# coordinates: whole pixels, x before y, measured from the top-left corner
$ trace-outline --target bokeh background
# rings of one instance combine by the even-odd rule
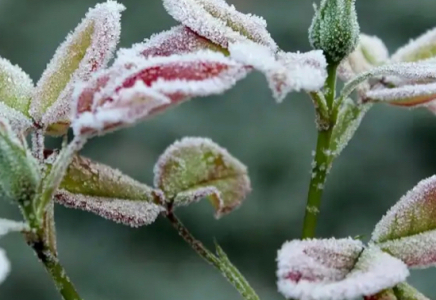
[[[284,241],[300,236],[312,152],[316,136],[311,102],[305,94],[291,94],[280,106],[274,102],[263,77],[258,74],[253,74],[223,96],[191,101],[155,119],[89,142],[82,154],[117,167],[140,181],[151,183],[153,165],[161,152],[175,140],[185,136],[207,136],[222,145],[248,165],[254,190],[241,208],[218,221],[213,218],[212,210],[207,201],[179,210],[179,215],[196,236],[209,245],[216,239],[265,300],[282,299],[275,286],[276,251]],[[210,266],[204,263],[177,235],[164,219],[148,227],[132,229],[115,224],[88,213],[56,207],[60,258],[81,293],[86,300],[222,300],[239,299],[237,292]],[[426,110],[408,110],[378,105],[369,112],[357,134],[335,165],[327,184],[318,233],[321,237],[365,235],[367,239],[374,225],[391,205],[420,180],[436,173],[436,117]],[[20,65],[36,81],[64,36],[74,28],[95,0],[1,0],[0,5],[0,55]],[[436,25],[434,0],[398,0],[394,1],[360,0],[357,5],[362,31],[382,38],[392,52],[410,39]],[[231,0],[239,10],[264,16],[272,35],[283,49],[290,51],[309,50],[307,31],[313,13],[312,0]],[[12,274],[0,288],[0,300],[49,300],[60,299],[51,281],[19,235],[10,235],[0,241],[0,246],[6,248],[13,265]],[[176,24],[164,10],[160,0],[121,0],[128,8],[123,17],[122,48]],[[412,272],[410,282],[436,300],[436,270],[419,270]],[[19,218],[17,207],[3,201],[0,205],[0,217]]]

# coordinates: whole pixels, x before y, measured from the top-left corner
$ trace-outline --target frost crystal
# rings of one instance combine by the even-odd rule
[[[223,0],[163,0],[164,6],[171,16],[200,35],[225,48],[227,48],[230,43],[250,40],[262,45],[266,46],[273,51],[277,51],[277,46],[266,29],[266,23],[264,19],[250,14],[244,14],[237,11],[234,7],[229,5]]]
[[[266,47],[249,41],[236,43],[229,44],[230,57],[237,61],[254,68],[265,74],[275,97],[280,103],[288,93],[292,91],[301,91],[299,90],[314,91],[319,90],[324,84],[327,75],[326,68],[327,64],[325,58],[322,54],[322,51],[313,51],[306,53],[290,53],[280,52],[276,54]]]
[[[118,56],[124,55],[123,51],[133,51],[134,55],[147,57],[156,56],[169,56],[175,54],[180,54],[194,52],[207,49],[214,50],[221,52],[225,50],[218,45],[214,44],[210,41],[196,33],[187,27],[180,25],[170,29],[170,30],[154,35],[150,39],[143,41],[145,42],[133,45],[131,49],[120,49]]]
[[[371,99],[384,102],[388,102],[392,104],[403,106],[415,106],[427,103],[431,101],[436,99],[436,83],[431,83],[429,84],[424,84],[406,85],[394,88],[375,89],[367,92],[366,97]]]
[[[6,278],[10,272],[10,263],[8,259],[7,258],[5,251],[2,249],[0,249],[0,283],[2,283]]]
[[[434,58],[436,55],[436,28],[434,28],[425,33],[414,40],[411,40],[408,44],[397,50],[391,57],[391,61],[396,62],[413,62],[423,60],[428,60]]]
[[[219,217],[229,212],[238,207],[251,189],[246,167],[240,162],[233,157],[224,149],[220,147],[209,139],[199,138],[185,138],[171,145],[161,156],[157,162],[154,169],[155,176],[154,181],[154,185],[163,191],[167,199],[177,205],[183,205],[196,201],[208,195],[216,211],[216,216]]]
[[[95,8],[89,10],[86,16],[73,32],[68,36],[66,40],[57,50],[53,58],[47,67],[37,85],[30,108],[30,113],[35,120],[40,121],[45,126],[61,121],[68,122],[71,103],[71,98],[74,86],[79,81],[84,81],[88,80],[93,72],[105,67],[107,63],[110,59],[119,39],[120,33],[120,12],[124,10],[124,6],[114,1],[108,1],[101,4],[97,4]]]
[[[153,203],[142,201],[135,201],[119,199],[113,199],[80,195],[70,193],[64,190],[59,190],[55,196],[55,201],[67,207],[78,209],[94,213],[107,219],[133,227],[139,227],[153,223],[158,216],[160,212],[164,211],[164,208]]]
[[[433,176],[420,182],[410,191],[397,202],[386,214],[376,226],[372,234],[372,241],[379,243],[387,241],[415,235],[436,229],[436,176]]]
[[[392,257],[373,246],[364,249],[362,242],[350,239],[341,239],[293,241],[285,243],[278,255],[278,289],[286,298],[295,298],[301,300],[346,300],[375,294],[400,282],[404,281],[409,274],[406,266],[399,260]]]

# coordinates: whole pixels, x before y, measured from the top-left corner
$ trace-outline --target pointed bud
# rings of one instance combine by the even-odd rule
[[[177,205],[185,205],[199,200],[205,197],[209,198],[216,211],[216,218],[230,212],[238,207],[251,189],[246,167],[222,148],[208,139],[200,138],[185,138],[171,145],[159,159],[154,168],[155,177],[154,181],[155,187],[160,188],[164,193],[167,200]]]
[[[323,50],[329,63],[337,64],[354,50],[358,42],[359,34],[359,26],[355,9],[355,0],[322,0],[320,6],[316,11],[309,30],[309,39],[313,48]]]
[[[37,190],[37,187],[40,181],[40,176],[38,163],[32,155],[24,140],[19,139],[12,130],[8,123],[2,121],[0,124],[0,188],[7,197],[24,204],[29,203],[33,198]]]
[[[153,202],[161,201],[159,192],[137,181],[117,170],[103,164],[95,162],[83,157],[75,156],[66,173],[55,196],[56,202],[68,207],[85,210],[119,223],[134,227],[150,224],[155,220],[163,208]],[[54,159],[49,156],[49,160]],[[47,168],[50,169],[50,163]]]

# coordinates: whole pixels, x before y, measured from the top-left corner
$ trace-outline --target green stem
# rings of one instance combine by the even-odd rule
[[[312,169],[305,214],[303,225],[302,239],[315,237],[318,216],[320,212],[321,200],[326,179],[328,173],[330,168],[329,158],[330,154],[329,152],[333,127],[335,125],[337,112],[334,112],[333,105],[336,94],[336,77],[337,65],[333,64],[328,66],[328,77],[325,84],[326,93],[325,97],[328,109],[329,109],[328,120],[328,126],[318,126],[318,133],[317,144]]]
[[[217,247],[218,257],[209,251],[201,242],[196,239],[175,215],[169,207],[166,217],[170,222],[179,234],[191,247],[197,254],[220,271],[225,278],[237,289],[244,299],[249,300],[259,300],[258,296],[248,282],[234,265],[229,261],[227,257],[221,249],[222,248]]]

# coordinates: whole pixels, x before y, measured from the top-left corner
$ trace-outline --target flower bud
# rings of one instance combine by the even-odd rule
[[[355,9],[355,0],[322,0],[320,7],[316,12],[309,30],[309,39],[313,48],[323,50],[329,63],[338,63],[352,52],[355,48],[358,42],[359,34],[359,26]]]

